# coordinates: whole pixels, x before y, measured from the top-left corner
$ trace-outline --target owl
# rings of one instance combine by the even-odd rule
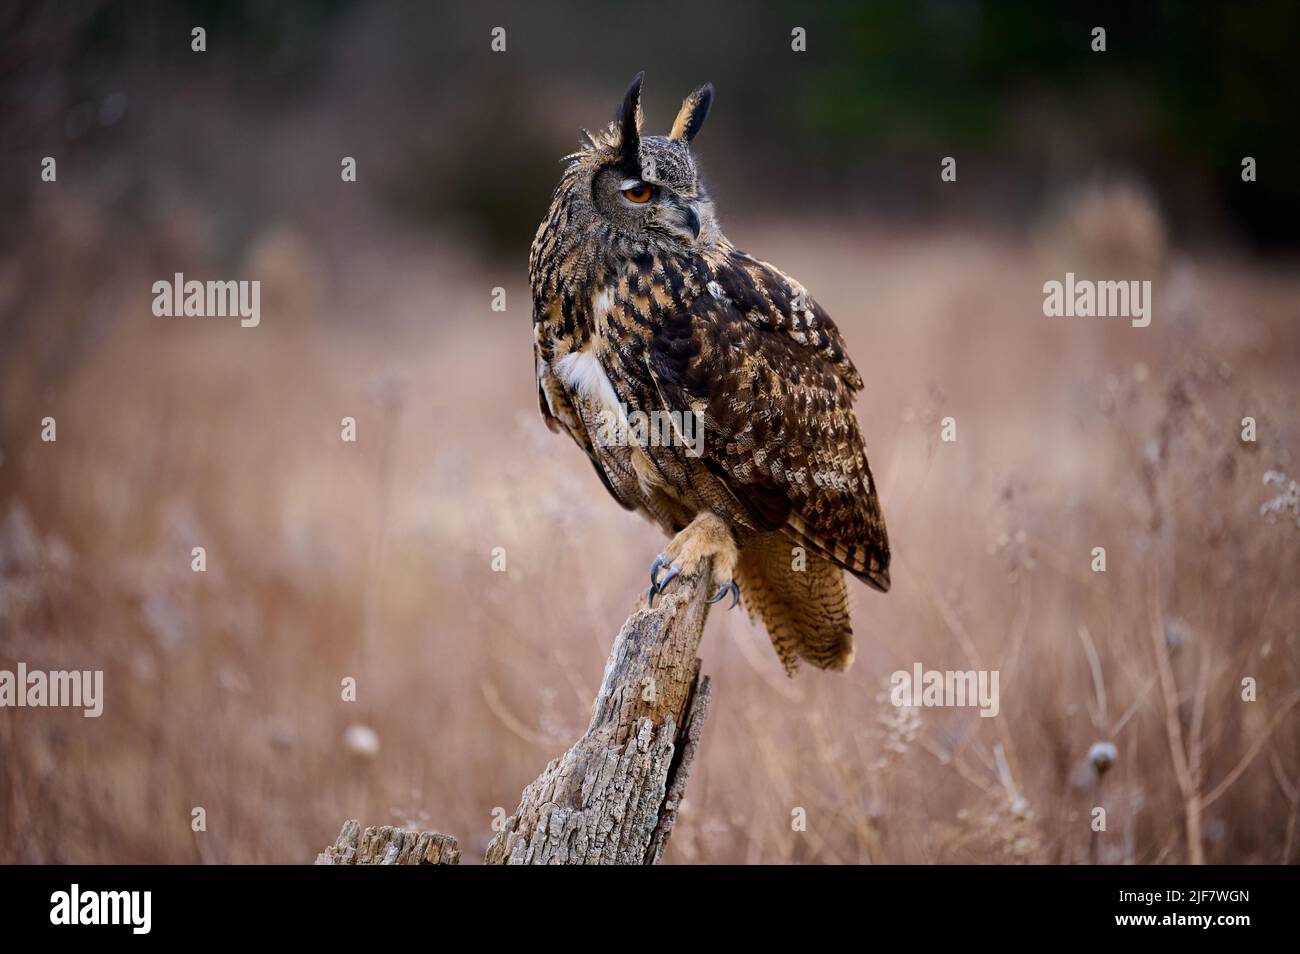
[[[549,429],[567,433],[586,454],[611,497],[659,526],[671,540],[650,566],[649,603],[678,575],[695,573],[710,559],[713,601],[743,599],[750,616],[763,624],[786,671],[792,676],[801,660],[824,669],[846,669],[854,655],[844,571],[883,593],[890,589],[888,536],[852,401],[863,384],[835,324],[801,284],[775,267],[736,248],[722,231],[690,150],[714,99],[709,83],[687,96],[667,136],[642,135],[641,74],[637,74],[610,125],[595,134],[583,130],[580,150],[562,159],[565,168],[531,248],[529,267],[539,405]]]

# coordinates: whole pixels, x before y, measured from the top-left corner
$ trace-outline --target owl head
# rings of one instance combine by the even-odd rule
[[[702,126],[713,99],[712,84],[704,84],[685,98],[668,136],[642,136],[641,95],[644,73],[638,73],[624,96],[613,122],[597,136],[583,130],[583,149],[569,158],[582,184],[589,184],[593,212],[605,221],[614,232],[641,245],[699,246],[711,243],[718,232],[712,206],[700,180],[689,146]]]

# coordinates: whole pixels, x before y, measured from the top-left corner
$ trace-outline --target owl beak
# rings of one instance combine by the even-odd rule
[[[685,210],[686,216],[686,223],[692,234],[694,239],[698,239],[701,228],[700,218],[696,209],[693,205],[687,205]]]
[[[681,196],[675,196],[662,206],[660,221],[665,229],[678,236],[681,240],[692,242],[698,240],[701,230],[701,220],[696,206]],[[689,233],[690,239],[685,238]]]

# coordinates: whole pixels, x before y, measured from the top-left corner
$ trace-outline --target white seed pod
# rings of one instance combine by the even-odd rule
[[[371,760],[378,756],[380,749],[380,743],[377,734],[367,726],[359,724],[353,724],[346,729],[344,735],[344,744],[349,753],[360,759]]]
[[[1088,751],[1088,760],[1099,776],[1103,775],[1117,759],[1118,755],[1117,748],[1111,741],[1100,741],[1093,744]]]

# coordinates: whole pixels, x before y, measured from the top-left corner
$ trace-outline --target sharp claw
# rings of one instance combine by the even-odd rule
[[[657,586],[661,593],[667,587],[668,583],[674,579],[680,573],[681,569],[679,564],[674,563],[669,568],[667,573]]]
[[[659,572],[668,561],[664,554],[660,553],[652,564],[650,571],[651,588],[652,592],[659,590],[659,584],[657,578]]]
[[[647,593],[648,605],[652,608],[654,604],[654,599],[657,594],[663,592],[667,585],[679,574],[681,569],[680,565],[675,563],[671,565],[662,580],[658,579],[658,573],[668,561],[662,552],[656,558],[650,570],[651,585]]]
[[[740,595],[738,586],[733,580],[721,585],[716,593],[710,598],[705,601],[706,604],[713,604],[722,600],[729,591],[733,596],[733,600],[729,609],[733,608],[739,603]]]
[[[658,578],[659,572],[667,561],[663,553],[659,553],[653,562],[650,569],[650,578],[651,584],[647,592],[647,598],[648,606],[653,608],[655,596],[660,592],[661,588]]]

